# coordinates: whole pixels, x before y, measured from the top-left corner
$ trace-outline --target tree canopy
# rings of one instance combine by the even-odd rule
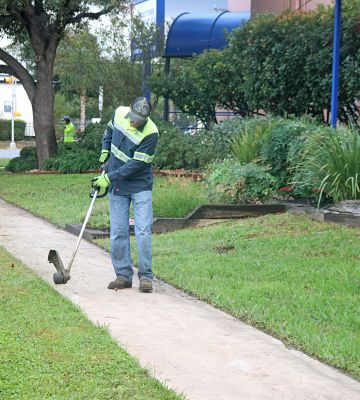
[[[184,66],[178,69],[174,68],[170,76],[163,75],[151,77],[151,85],[154,92],[169,97],[182,110],[198,116],[201,120],[214,119],[215,107],[223,107],[241,115],[256,113],[268,113],[285,116],[308,114],[328,123],[331,97],[333,28],[334,18],[333,7],[320,7],[314,11],[308,13],[288,11],[278,15],[267,14],[255,16],[245,25],[229,34],[228,46],[220,52],[208,51],[194,57]],[[339,118],[342,122],[359,124],[358,100],[360,96],[359,64],[360,60],[360,0],[347,0],[343,6],[339,99]]]
[[[87,20],[96,19],[116,9],[120,11],[129,4],[130,0],[101,0],[93,1],[67,0],[0,0],[0,33],[6,34],[15,43],[20,43],[26,40],[30,43],[34,55],[36,80],[33,74],[9,51],[0,48],[0,58],[6,65],[0,67],[0,72],[7,72],[20,79],[32,103],[39,165],[41,167],[45,159],[57,152],[57,147],[53,119],[54,102],[53,71],[56,53],[59,43],[64,38],[66,26],[77,26]]]

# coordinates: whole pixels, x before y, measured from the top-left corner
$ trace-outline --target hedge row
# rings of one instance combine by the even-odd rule
[[[0,141],[7,141],[11,140],[11,120],[8,120],[0,119]],[[14,123],[14,138],[16,141],[20,140],[24,140],[25,134],[25,130],[26,122],[22,120],[15,120]]]

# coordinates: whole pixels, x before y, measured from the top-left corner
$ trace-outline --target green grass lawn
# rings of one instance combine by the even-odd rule
[[[79,400],[98,399],[105,400],[126,399],[173,400],[182,398],[160,384],[115,342],[104,327],[94,326],[81,311],[57,293],[53,289],[0,247],[0,302],[0,398],[6,400],[50,399]]]
[[[91,200],[89,196],[90,189],[90,180],[97,174],[41,175],[0,173],[0,197],[52,222],[60,227],[64,227],[66,223],[81,223],[84,219]],[[174,178],[156,177],[153,191],[154,217],[184,217],[200,204],[206,202],[206,191],[202,184],[183,178]],[[105,228],[109,227],[108,200],[104,198],[96,201],[90,220],[88,225],[97,228]]]
[[[360,230],[337,225],[314,222],[302,216],[282,214],[229,222],[201,229],[189,229],[163,235],[154,235],[154,270],[158,277],[184,290],[281,339],[286,343],[360,378],[360,287],[359,248]],[[22,175],[0,174],[0,196],[49,220],[59,226],[81,221],[89,204],[88,192],[90,175]],[[170,193],[175,193],[175,202],[180,194],[201,193],[196,200],[200,203],[205,191],[202,187],[188,181],[157,178],[154,196],[161,204],[171,203]],[[107,200],[99,200],[96,211],[99,225],[107,218]],[[101,245],[108,249],[108,241],[97,241]]]
[[[0,168],[5,167],[8,163],[10,160],[11,159],[6,159],[0,158]]]
[[[182,289],[283,340],[287,345],[292,346],[350,373],[360,379],[360,286],[359,249],[360,231],[332,224],[314,222],[302,216],[283,214],[229,222],[201,229],[190,229],[162,235],[155,235],[153,240],[154,252],[154,271],[158,277]],[[109,240],[98,240],[98,244],[108,248]],[[135,253],[136,247],[134,242],[132,248]]]

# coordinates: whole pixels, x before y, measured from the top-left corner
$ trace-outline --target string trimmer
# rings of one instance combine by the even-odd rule
[[[50,250],[48,255],[48,259],[49,263],[53,263],[57,271],[53,275],[53,280],[55,284],[66,284],[70,279],[70,273],[73,262],[78,249],[84,232],[88,221],[90,217],[96,198],[101,198],[107,195],[108,191],[108,187],[103,194],[99,194],[99,187],[96,187],[91,191],[90,196],[92,199],[84,221],[76,244],[75,249],[70,260],[68,267],[65,269],[64,265],[57,251],[58,250]],[[105,173],[105,170],[102,171],[102,177]]]

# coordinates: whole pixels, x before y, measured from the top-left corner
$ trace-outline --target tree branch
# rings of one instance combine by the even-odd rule
[[[32,11],[32,6],[28,4],[24,9],[20,9],[15,5],[8,5],[6,6],[6,10],[11,18],[19,23],[24,26],[26,30],[29,34],[31,23],[30,25],[29,14],[31,17]]]
[[[67,20],[67,24],[71,24],[79,22],[83,19],[85,18],[94,19],[98,19],[99,17],[108,13],[117,7],[114,5],[107,7],[98,12],[83,12]]]
[[[35,94],[36,85],[33,78],[25,68],[12,56],[4,50],[0,48],[0,60],[4,61],[10,68],[15,76],[21,81],[27,93],[31,103],[32,103],[34,98]]]
[[[14,71],[9,66],[4,64],[0,64],[0,73],[4,73],[10,75],[15,75]]]

